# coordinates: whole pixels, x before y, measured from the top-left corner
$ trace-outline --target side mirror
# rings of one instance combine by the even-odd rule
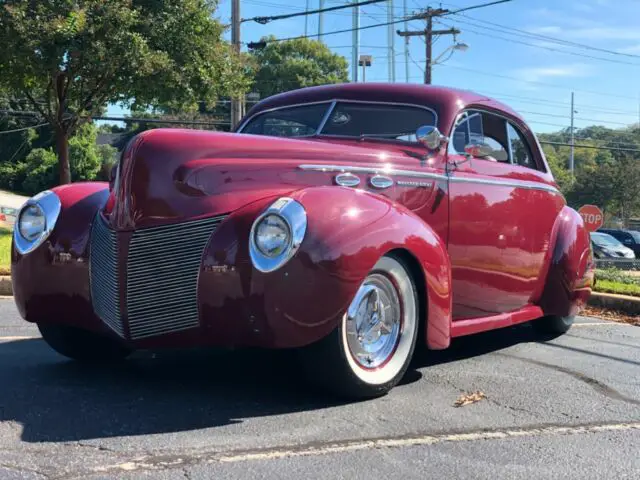
[[[443,135],[439,132],[438,128],[434,126],[428,126],[424,125],[419,127],[416,132],[416,137],[417,141],[426,147],[431,150],[435,150],[441,146],[441,144],[447,140],[447,137]]]
[[[483,142],[473,142],[465,146],[465,153],[470,156],[477,158],[484,158],[490,156],[493,152],[493,148],[487,144]]]

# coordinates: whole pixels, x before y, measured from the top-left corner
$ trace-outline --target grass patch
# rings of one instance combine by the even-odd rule
[[[10,230],[0,227],[0,275],[9,275],[10,273],[11,241],[12,233]]]
[[[598,278],[595,286],[594,291],[598,292],[609,293],[624,295],[635,296],[640,297],[640,285],[632,283],[625,283],[606,280]]]

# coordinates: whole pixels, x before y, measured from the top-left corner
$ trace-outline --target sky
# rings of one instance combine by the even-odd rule
[[[446,51],[442,62],[433,68],[433,84],[472,90],[503,101],[520,113],[537,132],[555,131],[569,126],[571,92],[575,94],[575,126],[579,128],[595,124],[615,128],[638,122],[640,115],[640,0],[511,0],[513,1],[440,18],[433,28],[457,28],[463,32],[455,39],[470,46],[466,51]],[[360,8],[360,26],[388,22],[388,7],[391,3],[394,20],[403,19],[405,2],[409,15],[428,7],[454,10],[488,2],[488,0],[459,0],[436,2],[421,0],[389,0]],[[367,81],[390,81],[388,26],[360,30],[360,54],[373,55],[373,64],[366,72]],[[408,82],[421,84],[424,78],[425,48],[423,37],[410,37],[409,42],[409,61],[405,63],[404,38],[394,34],[395,82],[406,82],[408,65]],[[327,34],[332,31],[352,28],[352,9],[324,13],[324,43],[351,63],[352,33]],[[257,41],[263,36],[272,34],[279,38],[305,35],[305,16],[260,24],[253,22],[243,22],[240,39],[244,42]],[[291,13],[319,7],[320,0],[241,0],[241,18]],[[231,21],[231,0],[220,0],[216,15],[225,25]],[[435,41],[433,56],[437,57],[453,44],[453,36],[442,36]],[[549,39],[558,39],[612,51],[618,54],[554,43]],[[318,14],[308,16],[307,35],[318,35]],[[418,20],[409,23],[409,30],[423,30],[426,22]],[[347,4],[347,0],[324,0],[325,7]],[[405,28],[403,22],[392,26],[394,31]],[[118,107],[111,107],[110,114],[123,113]],[[230,30],[224,37],[230,39]]]

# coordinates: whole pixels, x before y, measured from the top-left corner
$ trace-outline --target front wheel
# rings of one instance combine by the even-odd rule
[[[561,334],[565,333],[570,329],[574,322],[575,316],[568,316],[564,317],[553,315],[543,317],[533,321],[532,325],[538,332],[549,334]]]
[[[65,325],[51,324],[38,324],[38,328],[44,340],[49,346],[62,355],[75,360],[93,363],[121,360],[127,357],[132,351],[111,338],[82,329]]]
[[[418,299],[414,282],[405,263],[395,256],[388,255],[380,259],[361,285],[344,315],[340,324],[332,333],[320,341],[302,350],[303,363],[311,381],[339,395],[354,398],[371,398],[384,395],[402,379],[410,363],[415,347],[418,334]]]

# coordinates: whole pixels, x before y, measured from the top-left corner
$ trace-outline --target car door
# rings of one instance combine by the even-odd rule
[[[533,148],[532,134],[501,114],[485,110],[468,110],[460,116],[452,134],[448,152],[450,207],[450,226],[448,247],[452,265],[453,299],[453,319],[471,318],[518,310],[533,301],[540,285],[539,277],[544,274],[545,256],[550,248],[552,227],[564,203],[562,196],[555,188],[538,150]],[[465,146],[473,141],[484,143],[493,148],[491,154],[483,158],[465,156]]]

